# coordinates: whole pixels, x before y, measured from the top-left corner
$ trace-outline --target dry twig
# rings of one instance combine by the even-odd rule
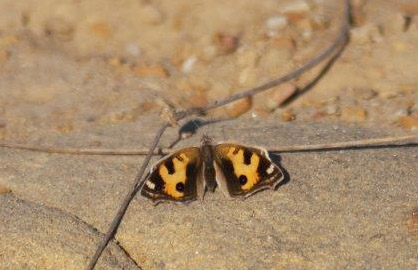
[[[418,145],[418,135],[407,135],[409,136],[379,138],[331,143],[307,145],[278,146],[267,148],[268,152],[283,153],[289,153],[313,151],[327,151],[339,149],[338,150],[373,147],[379,147],[383,148],[388,147],[397,147]],[[122,149],[74,148],[54,147],[7,143],[0,143],[0,147],[4,147],[18,149],[40,152],[77,155],[146,155],[150,152],[148,148]],[[171,148],[155,148],[151,155],[166,155],[176,151]]]
[[[102,252],[105,248],[110,240],[113,238],[122,219],[131,201],[134,197],[137,192],[142,186],[142,182],[140,181],[151,158],[152,154],[164,132],[171,124],[165,123],[167,124],[163,124],[157,132],[155,137],[151,145],[143,163],[128,194],[125,198],[119,209],[103,239],[98,246],[96,251],[89,263],[86,269],[93,269],[97,262]]]
[[[319,53],[318,55],[308,62],[286,75],[269,81],[247,90],[232,95],[220,101],[216,101],[202,108],[193,108],[188,110],[177,112],[174,116],[176,121],[179,121],[187,117],[198,114],[203,114],[208,111],[225,105],[242,98],[256,94],[290,80],[295,78],[314,67],[318,64],[332,55],[340,47],[344,46],[348,40],[349,30],[350,11],[349,0],[344,1],[344,13],[341,27],[337,37],[330,46]],[[143,181],[142,177],[146,167],[164,131],[169,126],[166,122],[159,131],[151,145],[147,156],[135,180],[131,190],[125,199],[123,204],[120,208],[109,229],[98,247],[87,268],[87,270],[92,270],[96,264],[98,259],[106,246],[115,234],[118,226],[130,202],[139,188],[141,187]]]
[[[176,122],[193,115],[200,115],[210,110],[223,106],[232,102],[264,91],[288,81],[296,78],[305,72],[313,68],[326,59],[336,54],[337,49],[342,47],[348,42],[348,37],[350,13],[349,0],[344,1],[344,14],[341,27],[337,36],[330,46],[325,49],[308,62],[282,77],[277,78],[249,89],[234,94],[222,100],[211,103],[204,107],[190,109],[173,113],[171,123],[165,122],[158,130],[148,150],[143,149],[133,150],[122,150],[70,148],[50,147],[35,146],[4,142],[0,142],[0,147],[4,147],[51,153],[103,155],[133,155],[146,154],[145,159],[135,179],[129,192],[125,198],[104,237],[98,246],[86,269],[93,270],[97,262],[108,243],[114,236],[121,221],[131,201],[135,195],[141,188],[144,181],[143,175],[153,154],[163,154],[168,153],[168,149],[158,149],[156,148],[163,134],[168,127],[172,125],[172,122]],[[320,145],[279,147],[270,150],[274,152],[293,152],[313,150],[354,147],[367,145],[368,146],[378,143],[385,145],[389,145],[393,143],[401,144],[399,140],[390,139],[382,139],[341,143]]]

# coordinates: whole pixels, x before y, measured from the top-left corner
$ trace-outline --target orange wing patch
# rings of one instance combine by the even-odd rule
[[[174,167],[174,173],[170,175],[166,166],[162,165],[159,169],[159,173],[162,179],[164,180],[165,184],[164,192],[169,195],[175,198],[180,198],[184,196],[184,193],[177,190],[175,186],[179,183],[185,184],[186,180],[186,176],[187,166],[190,160],[186,154],[182,153],[179,155],[180,159],[176,157],[172,160]]]
[[[252,188],[260,179],[259,174],[257,173],[258,165],[259,167],[260,157],[256,153],[252,153],[251,159],[250,160],[250,164],[248,165],[244,163],[244,150],[240,149],[235,155],[234,153],[236,148],[230,147],[226,155],[230,159],[233,164],[234,169],[234,173],[238,179],[242,175],[246,176],[247,182],[242,187],[243,190],[248,190]]]

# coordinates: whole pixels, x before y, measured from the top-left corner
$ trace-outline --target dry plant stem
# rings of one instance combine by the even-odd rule
[[[371,147],[393,147],[414,146],[418,146],[418,135],[409,135],[411,136],[394,137],[378,138],[372,139],[343,142],[321,144],[307,145],[300,145],[284,146],[272,147],[268,149],[269,152],[286,153],[304,152],[311,151],[330,151],[338,149],[340,150],[347,149],[355,149]]]
[[[169,124],[165,123],[160,128],[157,132],[155,137],[150,147],[147,155],[140,169],[128,194],[125,198],[110,226],[104,237],[97,248],[86,269],[93,269],[103,251],[106,247],[109,241],[113,238],[122,219],[131,201],[134,197],[137,192],[141,187],[141,180],[147,166],[158,143],[164,132],[169,126]]]
[[[220,101],[215,101],[202,108],[192,108],[184,112],[179,116],[194,114],[201,114],[205,112],[225,105],[237,100],[241,99],[245,97],[254,95],[263,91],[279,85],[285,82],[293,79],[297,77],[316,66],[335,52],[338,47],[343,46],[347,42],[349,37],[350,15],[350,7],[349,0],[345,0],[344,3],[344,11],[342,23],[337,37],[329,47],[322,51],[315,57],[300,67],[283,76],[269,81],[260,85],[247,90],[241,91],[226,98]]]
[[[48,153],[64,154],[77,155],[145,155],[149,152],[148,148],[134,149],[111,149],[89,148],[58,147],[54,146],[44,146],[23,144],[8,142],[0,142],[0,147],[7,148],[26,150],[30,151]],[[163,155],[167,153],[161,152],[160,148],[158,148],[151,154],[156,155]]]
[[[321,52],[313,59],[307,63],[286,75],[277,79],[274,79],[264,84],[231,96],[221,101],[212,103],[205,107],[201,108],[193,108],[189,110],[179,112],[174,115],[174,119],[178,121],[195,114],[201,114],[209,110],[222,106],[239,99],[256,94],[287,81],[295,78],[315,66],[334,52],[336,48],[343,45],[348,41],[349,19],[349,15],[350,9],[348,0],[345,0],[343,21],[338,36],[331,46]],[[135,181],[135,184],[128,195],[112,223],[109,229],[87,268],[88,270],[92,270],[105,247],[110,240],[115,234],[118,226],[130,202],[138,189],[142,184],[141,180],[152,154],[162,135],[165,130],[170,124],[166,123],[162,127],[157,134],[154,140],[147,156]]]
[[[322,51],[314,58],[302,66],[283,76],[247,90],[242,91],[232,95],[223,100],[214,102],[203,108],[192,108],[188,110],[176,112],[175,119],[178,121],[195,114],[202,114],[208,111],[222,106],[242,98],[256,94],[269,89],[287,81],[294,79],[308,70],[314,67],[331,55],[337,48],[344,45],[348,41],[349,21],[349,0],[345,1],[344,17],[340,31],[337,37],[329,47]],[[22,149],[34,151],[53,153],[82,154],[101,155],[112,154],[112,150],[90,149],[65,148],[55,147],[49,147],[35,146],[6,142],[0,142],[0,147],[5,147],[9,148]],[[130,150],[117,150],[123,155],[145,154],[147,150],[141,150],[141,153],[134,153]],[[163,153],[155,153],[158,154],[165,154]]]
[[[383,147],[408,146],[418,145],[418,135],[407,135],[409,136],[377,138],[372,139],[343,142],[309,145],[297,145],[272,147],[267,149],[270,152],[285,153],[300,152],[318,150],[322,151],[339,149],[360,148],[379,146]],[[142,148],[132,149],[105,149],[83,148],[63,148],[57,147],[35,146],[26,145],[24,144],[0,143],[0,147],[6,147],[31,151],[62,154],[79,155],[146,155],[149,153],[149,149]],[[156,148],[151,155],[166,155],[172,153],[177,150],[170,148]]]

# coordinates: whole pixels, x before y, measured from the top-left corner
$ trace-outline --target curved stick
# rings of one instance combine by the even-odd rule
[[[229,103],[248,96],[256,94],[287,81],[295,78],[304,72],[312,68],[332,54],[336,48],[343,45],[348,41],[349,19],[350,11],[349,0],[346,0],[344,4],[344,11],[343,22],[338,36],[330,46],[321,52],[313,59],[297,69],[282,77],[275,79],[256,87],[230,96],[225,99],[218,102],[216,101],[209,105],[201,108],[193,108],[189,110],[182,111],[175,113],[173,118],[178,121],[195,114],[200,114],[212,109],[225,105]],[[123,216],[129,204],[144,181],[142,177],[153,153],[165,129],[171,124],[165,123],[158,131],[141,168],[134,182],[134,184],[113,221],[110,227],[95,253],[86,269],[88,270],[92,270],[96,264],[97,261],[107,244],[115,234]]]
[[[170,125],[167,123],[162,125],[160,129],[158,130],[154,139],[150,146],[148,153],[140,169],[128,194],[125,198],[110,226],[104,237],[101,241],[97,248],[86,269],[94,269],[95,266],[99,258],[109,242],[117,232],[117,229],[131,201],[134,197],[141,186],[141,182],[140,181],[151,158],[152,154],[164,132]]]

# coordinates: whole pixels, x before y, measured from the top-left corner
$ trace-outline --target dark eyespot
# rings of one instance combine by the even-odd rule
[[[238,177],[239,182],[241,185],[245,185],[247,182],[247,177],[244,175],[240,175],[239,179]]]
[[[180,182],[176,184],[176,190],[180,192],[183,192],[185,187],[184,184],[185,183]]]

